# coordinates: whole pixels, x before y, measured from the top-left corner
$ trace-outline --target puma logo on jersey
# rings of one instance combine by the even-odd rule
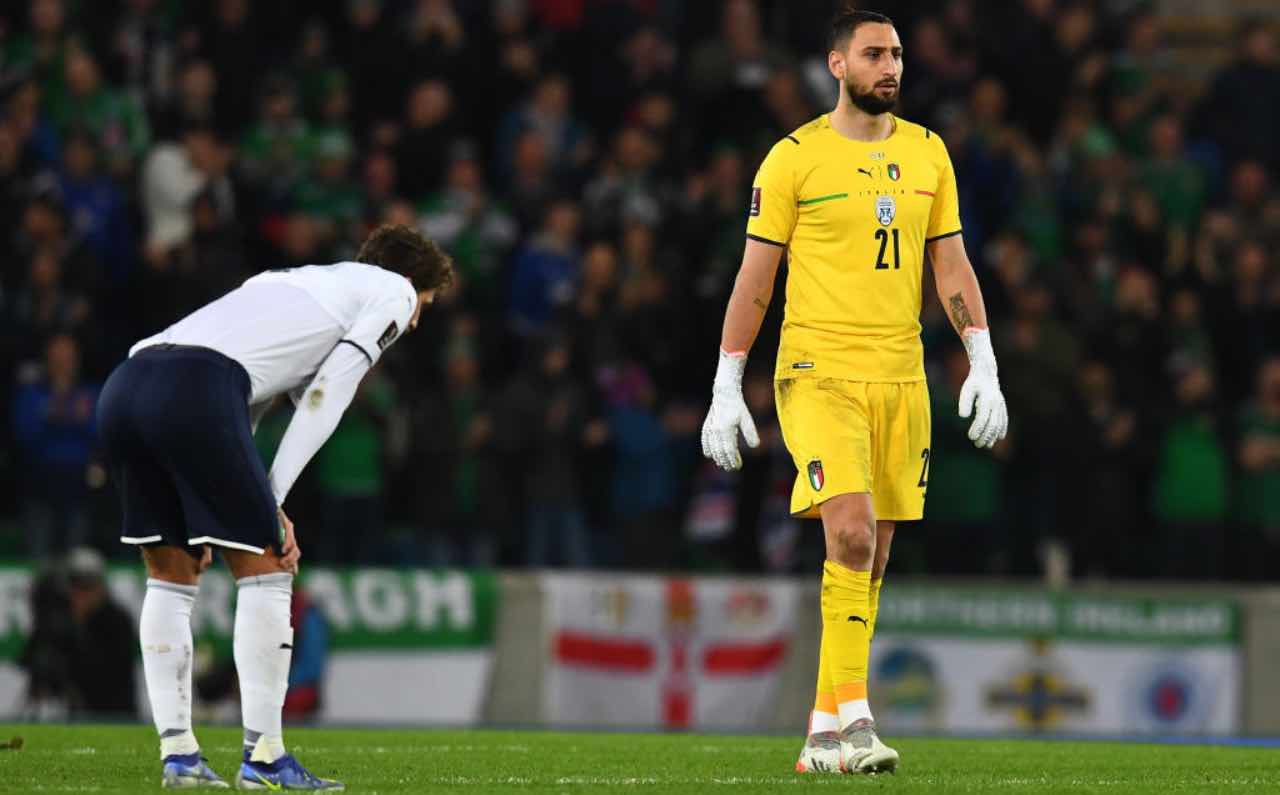
[[[856,170],[860,173],[865,174],[869,178],[874,178],[870,170],[860,167]]]
[[[855,621],[863,623],[865,627],[869,626],[867,620],[861,617],[854,615],[850,615],[847,620],[849,622],[853,622]]]

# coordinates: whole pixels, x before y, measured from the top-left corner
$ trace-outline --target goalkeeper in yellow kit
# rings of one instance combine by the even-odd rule
[[[940,298],[968,353],[971,371],[960,395],[959,415],[975,417],[968,435],[981,448],[1003,439],[1008,422],[979,286],[963,246],[954,173],[943,141],[928,129],[893,116],[902,74],[902,45],[890,19],[876,13],[849,10],[834,19],[827,66],[842,86],[836,108],[779,140],[762,163],[752,189],[744,257],[726,313],[712,403],[701,433],[704,454],[726,470],[739,468],[738,433],[753,447],[759,440],[740,391],[745,361],[768,305],[782,251],[789,252],[785,315],[775,369],[776,404],[784,438],[798,471],[790,508],[795,516],[822,518],[827,549],[820,598],[823,626],[816,696],[808,737],[796,767],[800,771],[878,772],[895,770],[899,754],[878,740],[867,698],[867,670],[881,584],[896,522],[922,519],[930,456],[930,416],[920,337],[923,263],[927,252]]]

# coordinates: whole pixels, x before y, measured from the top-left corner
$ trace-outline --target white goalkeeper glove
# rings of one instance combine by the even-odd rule
[[[970,363],[970,372],[962,387],[959,398],[959,416],[966,419],[973,413],[974,419],[967,436],[978,448],[989,448],[1005,437],[1008,424],[1008,413],[1004,397],[1001,392],[997,375],[997,367],[988,329],[965,329],[962,338]]]
[[[750,448],[759,447],[759,436],[742,394],[742,380],[746,362],[746,354],[730,354],[721,349],[718,366],[714,381],[712,402],[702,428],[701,439],[703,455],[712,460],[721,468],[728,471],[740,469],[742,465],[738,447],[738,435],[740,430]]]

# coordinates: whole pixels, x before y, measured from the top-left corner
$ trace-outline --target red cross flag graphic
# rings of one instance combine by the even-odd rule
[[[546,592],[550,654],[544,698],[544,716],[554,724],[682,728],[745,728],[769,722],[776,708],[774,701],[789,643],[796,602],[795,588],[789,583],[737,582],[709,578],[601,577],[568,575],[547,577]]]

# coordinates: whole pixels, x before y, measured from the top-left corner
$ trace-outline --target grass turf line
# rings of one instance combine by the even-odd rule
[[[898,775],[876,777],[793,774],[800,739],[779,737],[545,732],[287,729],[286,742],[315,774],[343,779],[349,791],[362,793],[485,792],[500,790],[543,793],[619,791],[762,793],[814,788],[849,787],[896,793],[1147,793],[1280,792],[1280,773],[1275,750],[1208,746],[938,739],[889,739],[904,755]],[[22,751],[0,751],[0,792],[63,792],[134,793],[159,789],[160,764],[154,730],[149,726],[0,725],[0,742],[19,735],[26,741]],[[240,757],[239,730],[203,728],[197,732],[213,768],[230,781]]]

